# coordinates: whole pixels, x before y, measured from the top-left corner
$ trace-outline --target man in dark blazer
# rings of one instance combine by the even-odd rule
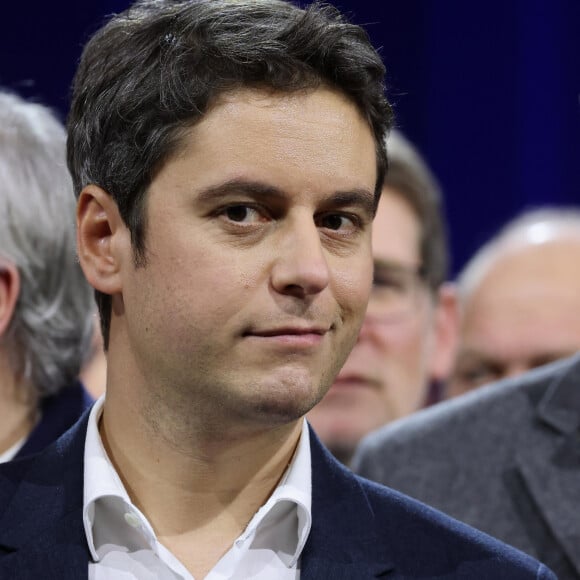
[[[577,516],[580,497],[580,354],[571,358],[546,366],[522,376],[484,387],[375,432],[364,441],[355,457],[355,470],[366,477],[393,487],[515,546],[547,563],[563,579],[580,579],[580,521]]]
[[[548,570],[531,559],[474,530],[398,493],[355,476],[335,460],[311,432],[313,472],[312,485],[313,524],[302,555],[300,575],[301,580],[319,579],[364,580],[374,578],[457,578],[506,580],[555,578]],[[83,459],[84,438],[87,416],[36,460],[19,461],[5,466],[0,473],[0,577],[15,580],[47,579],[80,580],[87,577],[87,566],[91,556],[87,547],[82,517]]]
[[[69,163],[77,195],[78,254],[84,273],[96,290],[107,357],[107,390],[83,420],[43,454],[0,469],[0,578],[172,580],[198,578],[269,579],[390,577],[395,578],[553,578],[552,572],[534,560],[395,493],[356,478],[329,457],[303,419],[329,387],[357,338],[372,284],[371,224],[381,190],[386,163],[383,139],[391,114],[383,93],[383,65],[361,29],[346,23],[334,9],[314,4],[305,10],[280,0],[143,0],[110,21],[86,46],[75,79],[69,125]]]

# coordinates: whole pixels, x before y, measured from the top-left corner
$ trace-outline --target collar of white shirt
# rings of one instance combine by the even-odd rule
[[[28,436],[25,436],[4,452],[0,456],[0,463],[11,461],[25,444]]]
[[[157,540],[154,530],[144,514],[132,502],[120,478],[108,457],[101,441],[98,426],[104,402],[104,396],[95,403],[90,414],[85,444],[83,521],[88,544],[93,561],[89,566],[101,570],[92,569],[91,578],[113,578],[124,571],[130,578],[162,578],[192,578],[184,566]],[[265,504],[259,509],[243,532],[206,578],[245,578],[266,578],[278,573],[277,577],[298,577],[287,573],[297,570],[300,556],[311,528],[311,462],[308,427],[304,419],[300,440],[292,460],[279,484]]]

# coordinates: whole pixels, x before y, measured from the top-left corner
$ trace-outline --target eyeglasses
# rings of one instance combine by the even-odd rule
[[[414,267],[394,262],[380,261],[375,261],[374,268],[373,286],[369,303],[368,313],[375,318],[383,320],[393,320],[405,317],[415,310],[419,305],[421,294],[427,290],[424,280],[424,270],[422,266]]]

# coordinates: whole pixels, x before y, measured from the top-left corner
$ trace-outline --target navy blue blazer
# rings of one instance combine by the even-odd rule
[[[436,578],[440,580],[454,578],[492,580],[556,579],[551,571],[528,556],[399,493],[356,476],[337,462],[311,432],[312,472],[312,529],[301,559],[301,580],[362,580],[374,578],[387,578],[392,580]],[[89,554],[82,522],[84,442],[88,416],[88,412],[75,426],[39,455],[0,465],[0,580],[82,580],[88,577]]]
[[[29,436],[23,447],[19,451],[14,458],[15,459],[38,453],[53,442],[75,424],[87,409],[91,406],[94,401],[80,382],[76,382],[59,391],[56,395],[44,398],[41,403],[41,419]]]

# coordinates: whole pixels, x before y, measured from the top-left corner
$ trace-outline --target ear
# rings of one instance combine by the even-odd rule
[[[96,185],[88,185],[80,194],[77,206],[77,245],[80,264],[89,283],[97,290],[103,293],[113,295],[122,291],[121,274],[122,265],[126,260],[127,251],[131,257],[131,246],[129,232],[121,217],[116,203],[108,193]]]
[[[11,321],[16,305],[20,291],[20,275],[15,265],[7,260],[0,258],[0,337],[3,336]]]
[[[445,381],[450,375],[455,358],[458,345],[459,327],[458,300],[456,286],[451,283],[445,283],[439,290],[434,314],[435,340],[431,362],[431,378],[438,381]]]

